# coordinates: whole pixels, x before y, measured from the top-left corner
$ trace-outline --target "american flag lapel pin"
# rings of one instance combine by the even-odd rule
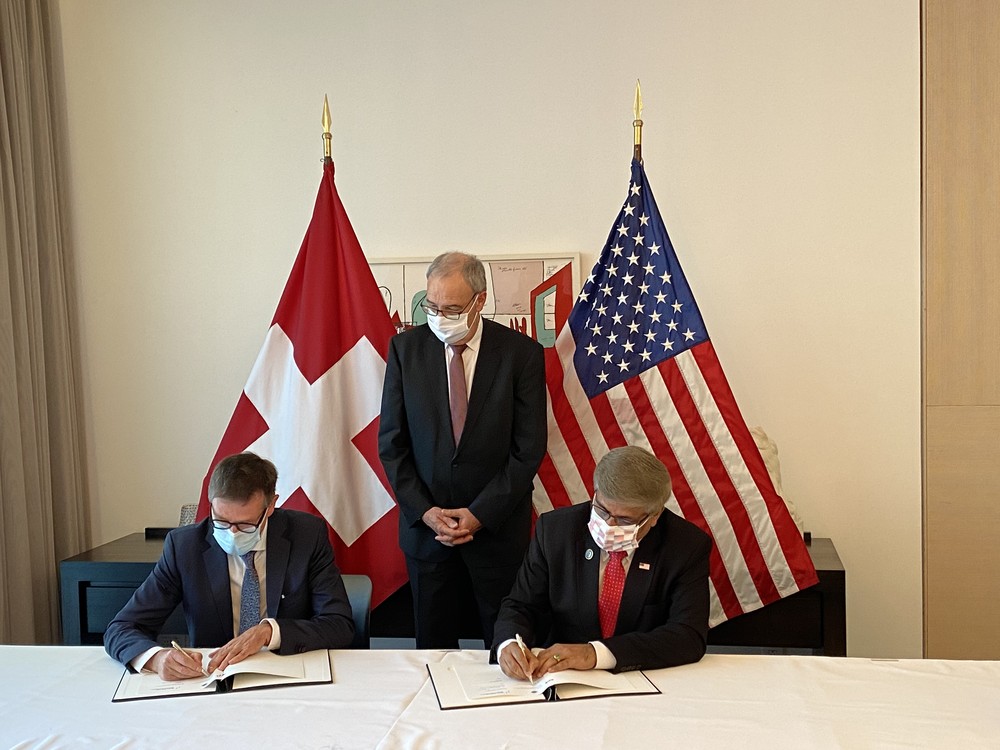
[[[646,570],[646,571],[650,570],[650,564],[646,562],[640,562],[638,566],[640,570]]]

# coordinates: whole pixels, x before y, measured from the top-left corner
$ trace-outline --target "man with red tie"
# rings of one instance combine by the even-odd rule
[[[414,604],[416,644],[418,648],[457,648],[463,620],[479,621],[486,645],[492,643],[492,629],[502,598],[509,592],[524,555],[530,535],[532,483],[546,448],[546,399],[543,349],[536,341],[482,316],[488,293],[484,265],[474,256],[453,252],[438,256],[427,269],[426,296],[421,305],[428,322],[391,338],[383,390],[379,437],[379,454],[399,507],[399,543],[406,559]],[[472,603],[465,612],[462,602]]]
[[[661,462],[642,448],[627,446],[609,451],[595,467],[593,501],[554,510],[540,516],[526,557],[510,595],[503,601],[494,632],[494,654],[505,674],[517,679],[533,679],[553,670],[605,668],[614,672],[669,667],[698,661],[705,654],[709,612],[709,556],[712,541],[702,530],[663,507],[671,494],[670,476]]]

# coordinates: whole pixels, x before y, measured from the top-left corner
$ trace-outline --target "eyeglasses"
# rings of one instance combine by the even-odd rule
[[[615,525],[621,526],[634,525],[643,525],[653,514],[649,514],[638,520],[630,517],[613,515],[597,501],[595,495],[592,499],[592,507],[600,518],[606,522],[613,521]]]
[[[451,306],[441,309],[426,300],[426,298],[420,302],[420,308],[428,315],[434,317],[441,316],[449,320],[457,320],[466,314],[481,293],[475,293],[469,302],[460,309],[454,309],[458,306]]]
[[[262,522],[267,511],[267,504],[263,510],[257,521],[253,523],[245,522],[231,522],[213,518],[212,521],[213,527],[220,530],[233,529],[245,533],[251,533],[255,532]]]

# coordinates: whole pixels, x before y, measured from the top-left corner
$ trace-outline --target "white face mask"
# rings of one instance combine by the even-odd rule
[[[628,552],[637,548],[639,543],[637,537],[639,531],[649,520],[649,516],[639,524],[616,525],[612,526],[599,516],[596,509],[592,507],[588,528],[592,537],[599,547],[606,552],[621,551]]]
[[[230,555],[242,556],[254,548],[260,541],[264,522],[266,524],[267,508],[263,510],[256,522],[254,531],[250,532],[233,530],[232,525],[225,521],[220,522],[226,524],[226,528],[219,528],[215,525],[213,505],[212,528],[214,538],[224,552]]]
[[[261,536],[261,529],[259,525],[254,532],[244,532],[238,531],[234,532],[229,529],[213,529],[213,534],[216,541],[223,550],[230,555],[242,556],[255,547],[259,541]]]
[[[448,319],[442,315],[427,315],[427,321],[428,325],[437,338],[445,344],[453,344],[465,338],[471,330],[468,321],[469,315],[463,314],[459,319],[455,320]]]

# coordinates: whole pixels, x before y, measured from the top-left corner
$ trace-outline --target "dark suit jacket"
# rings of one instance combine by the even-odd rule
[[[124,664],[153,646],[160,629],[178,603],[182,603],[192,647],[220,647],[234,637],[232,603],[227,555],[214,540],[210,518],[198,524],[177,528],[167,535],[162,556],[149,576],[106,629],[104,640],[107,653]],[[266,588],[267,616],[276,619],[281,632],[281,655],[317,649],[347,647],[352,641],[354,628],[350,605],[341,575],[335,564],[324,520],[306,513],[277,509],[267,521]]]
[[[532,482],[546,447],[547,433],[543,349],[537,342],[502,325],[481,318],[483,329],[464,430],[456,448],[451,426],[444,346],[425,324],[400,334],[391,339],[384,385],[379,433],[379,453],[400,509],[400,545],[406,555],[423,560],[443,561],[457,549],[470,564],[519,564],[530,536]],[[451,549],[434,540],[435,535],[420,519],[432,507],[468,508],[484,526],[471,542]]]
[[[618,660],[614,671],[661,668],[696,662],[705,654],[709,612],[708,568],[711,539],[694,525],[667,510],[640,543],[629,566],[615,634],[602,640],[598,612],[598,590],[600,551],[589,532],[590,503],[583,503],[541,514],[536,524],[534,537],[510,595],[503,601],[495,628],[493,654],[501,643],[520,634],[528,646],[548,646],[554,643],[582,643],[601,640]],[[588,561],[587,550],[594,551]]]

